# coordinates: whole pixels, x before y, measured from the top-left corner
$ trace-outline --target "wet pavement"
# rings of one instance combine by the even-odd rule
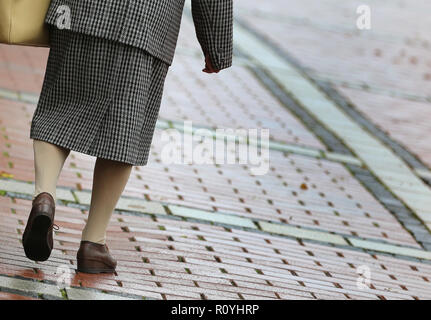
[[[245,0],[236,0],[235,53],[234,67],[213,77],[200,72],[203,63],[191,20],[186,6],[176,58],[167,79],[164,98],[153,144],[150,162],[147,167],[135,167],[108,230],[108,246],[119,262],[115,275],[87,275],[76,272],[76,252],[89,207],[94,158],[73,152],[67,161],[59,181],[56,221],[61,230],[55,232],[55,248],[49,261],[37,264],[25,258],[20,240],[30,209],[34,175],[32,142],[29,138],[30,122],[42,84],[48,50],[0,45],[0,299],[400,299],[431,299],[431,170],[431,147],[424,138],[431,129],[427,121],[431,79],[431,37],[427,32],[431,24],[427,16],[431,6],[421,1],[382,1],[372,5],[372,29],[360,31],[356,27],[358,1],[313,0],[271,1],[250,8]],[[250,164],[201,165],[197,164],[165,164],[163,160],[163,130],[177,128],[184,139],[191,137],[184,121],[191,121],[194,128],[204,128],[214,135],[219,128],[241,129],[268,128],[270,133],[268,174],[253,176]],[[63,290],[58,279],[70,279],[70,285]],[[240,139],[239,144],[253,144],[246,139]]]

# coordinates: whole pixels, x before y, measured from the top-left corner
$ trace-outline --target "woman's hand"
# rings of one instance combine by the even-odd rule
[[[206,54],[205,61],[205,67],[202,71],[209,74],[215,73],[219,73],[221,71],[214,69],[214,68],[211,62],[210,58],[208,54]]]

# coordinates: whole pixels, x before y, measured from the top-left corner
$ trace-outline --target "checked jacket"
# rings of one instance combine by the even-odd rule
[[[178,37],[185,0],[52,0],[46,19],[46,23],[57,26],[59,19],[70,19],[70,30],[76,32],[120,42],[146,50],[150,54],[168,64],[172,64]],[[204,53],[208,54],[215,69],[224,69],[232,66],[233,36],[233,0],[192,0],[192,15],[198,40]]]

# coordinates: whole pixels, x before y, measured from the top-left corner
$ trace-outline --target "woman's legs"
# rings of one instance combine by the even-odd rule
[[[101,244],[105,244],[106,232],[112,213],[126,185],[133,167],[132,165],[120,162],[99,158],[97,158],[94,170],[91,204],[87,223],[82,234],[82,240]]]
[[[82,234],[82,240],[103,244],[105,243],[105,235],[108,224],[113,211],[126,185],[133,167],[133,165],[105,159],[97,158],[94,170],[92,194],[90,210],[88,220]],[[34,198],[42,192],[49,192],[56,200],[56,189],[58,178],[65,162],[71,150],[39,140],[33,140],[35,167],[35,189]]]
[[[34,198],[42,192],[47,192],[52,195],[53,198],[56,199],[56,189],[58,178],[65,162],[65,161],[70,153],[70,150],[39,140],[33,140],[35,171],[35,189]]]

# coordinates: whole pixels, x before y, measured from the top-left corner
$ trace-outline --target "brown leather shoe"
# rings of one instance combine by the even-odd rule
[[[117,261],[110,255],[109,250],[107,246],[103,244],[94,243],[89,241],[81,241],[80,247],[77,254],[77,268],[78,272],[89,273],[93,274],[100,273],[111,273],[115,272]]]
[[[55,202],[51,194],[44,192],[38,195],[32,202],[32,207],[22,239],[25,253],[28,258],[34,261],[46,261],[49,257],[53,248],[53,233],[55,209]]]

